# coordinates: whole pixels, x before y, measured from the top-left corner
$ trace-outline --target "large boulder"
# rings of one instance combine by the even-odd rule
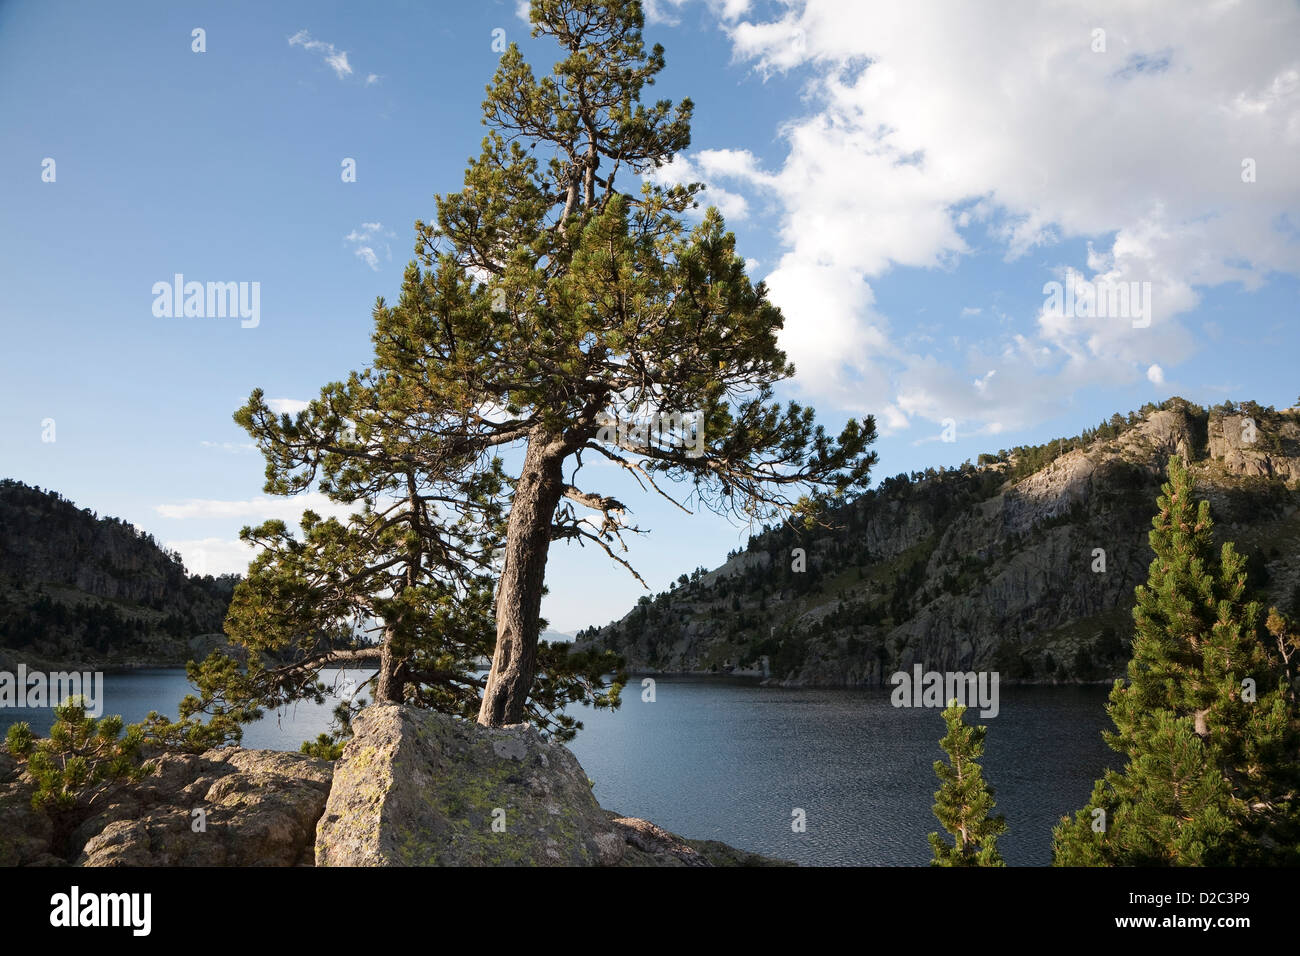
[[[545,740],[527,723],[491,729],[442,714],[391,704],[370,706],[352,724],[354,734],[337,764],[329,800],[317,830],[316,863],[322,866],[443,866],[520,865],[561,866],[618,865],[626,852],[625,836],[598,805],[586,775],[570,750]]]

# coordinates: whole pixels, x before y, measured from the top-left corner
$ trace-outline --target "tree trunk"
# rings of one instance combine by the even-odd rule
[[[404,659],[394,649],[400,623],[400,619],[386,622],[381,654],[380,669],[376,691],[376,703],[403,703],[407,673]],[[408,492],[408,508],[407,519],[411,526],[413,543],[407,557],[404,586],[398,585],[395,596],[399,596],[405,587],[416,587],[419,582],[419,570],[422,562],[420,508],[414,472],[408,472],[406,476]],[[409,653],[409,647],[403,647],[403,654]]]
[[[507,527],[504,564],[496,598],[497,637],[492,666],[484,691],[477,723],[487,726],[499,726],[525,721],[525,707],[535,677],[537,644],[544,575],[556,507],[563,493],[562,467],[567,448],[559,438],[538,433],[529,437],[523,468],[513,496]]]
[[[390,627],[386,632],[382,643],[379,673],[374,703],[402,703],[404,699],[404,683],[401,673],[402,667],[393,651],[393,633]]]

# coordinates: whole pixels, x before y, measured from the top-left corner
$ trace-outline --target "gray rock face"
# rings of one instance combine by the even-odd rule
[[[1300,426],[1296,422],[1284,419],[1280,421],[1275,434],[1270,433],[1267,426],[1242,415],[1227,415],[1211,419],[1208,430],[1208,444],[1211,457],[1221,461],[1228,474],[1296,480],[1300,478],[1300,458],[1295,457],[1300,443]]]
[[[199,866],[310,865],[313,861],[316,823],[324,809],[330,785],[331,764],[298,754],[225,748],[200,755],[165,754],[151,762],[151,773],[138,784],[105,790],[71,833],[57,838],[51,817],[29,805],[34,788],[7,757],[0,757],[0,866],[43,865],[116,866]]]
[[[547,742],[530,726],[522,724],[494,730],[439,714],[396,705],[376,705],[365,710],[353,724],[354,735],[337,765],[329,800],[317,830],[316,863],[323,866],[500,865],[579,866],[619,864],[625,852],[624,837],[595,801],[587,777],[573,755],[565,747]]]
[[[331,768],[329,762],[291,753],[224,748],[198,756],[168,754],[155,760],[152,774],[81,825],[74,843],[84,842],[73,862],[86,866],[274,866],[311,865],[313,859],[315,827],[325,805],[330,786]]]

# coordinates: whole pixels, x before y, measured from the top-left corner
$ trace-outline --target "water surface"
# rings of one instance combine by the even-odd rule
[[[629,684],[618,712],[574,711],[586,726],[570,746],[595,784],[595,794],[604,807],[648,819],[683,836],[720,840],[748,850],[816,865],[927,865],[931,853],[925,836],[938,828],[931,811],[937,780],[932,769],[945,728],[938,710],[893,708],[889,690],[770,689],[739,680],[658,678],[653,702],[643,702],[640,683]],[[1095,779],[1116,756],[1103,745],[1105,687],[1002,687],[999,716],[990,719],[983,770],[1010,828],[998,845],[1009,865],[1047,865],[1050,861],[1050,833],[1055,821],[1085,804]],[[181,670],[149,670],[105,675],[104,710],[136,722],[155,709],[174,717],[179,700],[191,690]],[[305,702],[246,727],[245,747],[291,750],[329,728],[334,701],[321,706]],[[28,720],[39,733],[49,729],[50,711],[0,709],[0,734],[15,720]],[[369,672],[326,671],[322,676],[329,685],[349,673],[362,680]],[[794,832],[794,810],[803,810],[806,831]]]

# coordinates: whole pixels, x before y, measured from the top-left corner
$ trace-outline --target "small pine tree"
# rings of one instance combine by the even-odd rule
[[[963,722],[966,708],[953,699],[942,715],[948,730],[940,743],[950,762],[935,761],[934,768],[941,785],[935,796],[934,813],[946,831],[953,836],[955,844],[951,846],[936,832],[928,836],[934,855],[932,864],[938,866],[1006,866],[996,848],[996,840],[1006,829],[1005,817],[989,815],[995,805],[992,792],[983,779],[980,764],[976,762],[983,752],[987,727],[968,726]]]
[[[141,775],[141,749],[143,738],[140,728],[134,724],[122,736],[123,722],[121,716],[111,716],[96,720],[87,715],[83,698],[72,697],[55,708],[55,720],[48,738],[36,739],[29,724],[23,722],[10,726],[6,739],[6,748],[12,756],[25,764],[25,768],[37,785],[31,801],[33,808],[67,813],[80,804],[89,805],[113,783],[138,779]]]
[[[1135,632],[1127,683],[1117,680],[1107,708],[1117,730],[1104,734],[1107,744],[1127,759],[1123,771],[1109,770],[1096,784],[1089,804],[1072,819],[1064,818],[1054,832],[1055,865],[1228,865],[1300,862],[1300,728],[1294,691],[1281,660],[1263,641],[1261,605],[1246,599],[1245,558],[1228,542],[1214,555],[1209,502],[1193,500],[1193,479],[1182,460],[1173,458],[1150,536],[1154,556],[1147,584],[1136,589]],[[1270,619],[1280,647],[1287,647],[1287,623],[1276,613]]]

